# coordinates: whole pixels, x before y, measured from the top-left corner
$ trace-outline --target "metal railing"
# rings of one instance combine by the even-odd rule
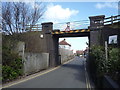
[[[89,20],[82,20],[78,21],[71,21],[70,24],[70,30],[83,29],[87,29],[90,24]],[[55,23],[53,26],[54,31],[55,30],[59,29],[61,31],[65,31],[66,27],[67,29],[67,24],[65,24],[69,22],[64,22],[62,23]]]
[[[90,20],[82,20],[80,21],[76,21],[70,22],[70,28],[71,30],[80,29],[84,29],[88,28],[90,22],[88,21]],[[108,25],[113,24],[119,22],[120,22],[120,15],[115,15],[117,16],[113,16],[105,18],[103,23],[105,24],[103,25]],[[42,31],[42,27],[41,24],[38,24],[34,25],[26,25],[26,31]],[[66,27],[66,23],[64,22],[62,23],[57,23],[53,25],[53,28],[54,30],[59,29],[60,31],[64,31]]]
[[[120,22],[120,15],[118,15],[114,16],[108,17],[104,19],[104,25],[118,23],[116,22]]]

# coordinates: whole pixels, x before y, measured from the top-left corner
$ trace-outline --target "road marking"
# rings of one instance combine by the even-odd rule
[[[63,65],[68,63],[74,60],[75,59],[72,59],[68,61],[63,64]],[[62,66],[61,64],[60,66]]]
[[[85,64],[84,62],[85,74],[86,80],[86,84],[87,90],[91,90],[91,87],[89,79],[87,72],[85,65]]]
[[[39,74],[32,77],[30,77],[26,79],[19,81],[15,83],[10,84],[2,87],[2,88],[6,88],[20,83],[30,80],[39,76],[41,76],[55,70],[59,68],[63,65],[68,63],[74,60],[75,59],[72,59],[59,66],[55,67],[54,68],[47,71]]]

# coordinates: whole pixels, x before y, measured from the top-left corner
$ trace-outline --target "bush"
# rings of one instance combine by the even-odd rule
[[[90,55],[90,61],[88,62],[92,61],[89,66],[89,67],[93,67],[91,70],[94,75],[95,73],[95,77],[102,77],[102,76],[107,74],[108,75],[114,80],[118,82],[120,86],[120,58],[119,60],[120,54],[120,49],[118,48],[113,48],[109,47],[108,50],[108,60],[105,59],[105,50],[104,50],[105,48],[101,46],[94,46],[91,48]]]
[[[96,69],[96,73],[100,73],[96,75],[103,75],[106,69],[104,68],[106,68],[105,55],[104,47],[100,46],[95,46],[93,47],[92,48],[90,54],[90,56],[93,58],[90,58],[94,60],[92,60],[95,65]]]
[[[10,39],[9,40],[9,36],[7,39],[7,36],[3,36],[3,41],[4,39],[3,43],[2,52],[2,81],[4,82],[15,79],[19,76],[23,74],[22,70],[23,66],[22,58],[20,57],[18,53],[13,50],[13,46],[14,47],[16,43],[14,42],[17,42]]]
[[[113,79],[119,83],[120,86],[120,57],[119,59],[120,55],[120,49],[118,48],[110,48],[109,51],[109,57],[107,63],[107,70],[106,74],[107,74]]]
[[[4,82],[15,79],[19,76],[21,76],[24,73],[22,72],[22,64],[19,63],[19,60],[22,61],[22,60],[19,59],[16,60],[16,62],[14,62],[15,63],[9,66],[6,65],[4,66],[4,65],[2,66],[2,80],[3,80],[3,82]],[[19,64],[18,63],[19,63]]]
[[[120,71],[120,67],[119,64],[120,66],[119,53],[120,53],[118,48],[111,48],[113,49],[109,50],[109,56],[108,60],[109,58],[108,63],[108,67],[109,67],[108,71],[111,72],[118,71],[118,68]]]
[[[3,82],[6,81],[14,79],[19,75],[14,71],[16,70],[9,66],[2,66],[3,73],[2,71],[3,77],[2,76]]]

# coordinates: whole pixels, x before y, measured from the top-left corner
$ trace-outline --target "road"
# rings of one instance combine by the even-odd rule
[[[47,73],[31,79],[29,80],[27,80],[23,82],[19,83],[15,85],[13,85],[7,88],[87,88],[86,85],[87,87],[86,83],[87,85],[86,81],[85,70],[84,63],[85,59],[84,58],[76,57],[75,56],[74,60],[70,61],[69,63],[65,64],[54,70]]]

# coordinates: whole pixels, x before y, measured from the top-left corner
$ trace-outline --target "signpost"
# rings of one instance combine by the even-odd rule
[[[107,41],[105,41],[105,52],[106,60],[108,60],[108,48]]]

